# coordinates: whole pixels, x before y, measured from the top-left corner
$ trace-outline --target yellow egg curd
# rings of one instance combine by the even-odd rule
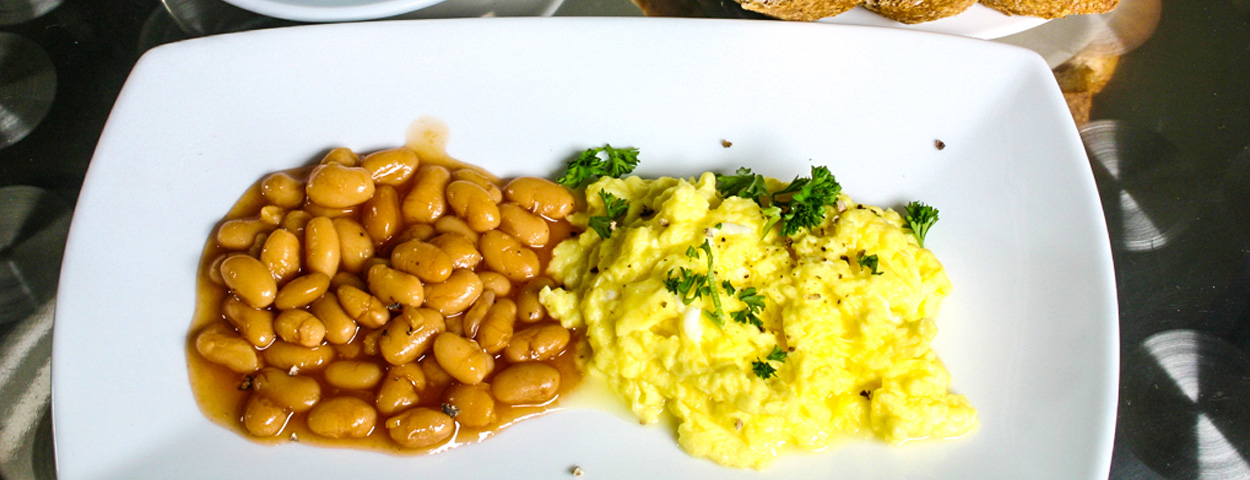
[[[818,451],[845,437],[870,436],[895,444],[914,439],[959,437],[976,428],[977,413],[964,396],[949,393],[949,374],[929,345],[937,332],[933,316],[952,287],[940,262],[903,227],[904,220],[896,211],[855,203],[843,193],[818,226],[784,237],[775,226],[766,235],[767,216],[755,201],[717,193],[715,174],[707,173],[696,179],[603,178],[585,188],[587,208],[570,220],[585,228],[592,217],[606,214],[601,189],[629,203],[627,214],[613,222],[608,240],[591,229],[556,246],[548,273],[566,287],[542,292],[541,301],[564,326],[582,328],[593,352],[585,367],[623,398],[644,423],[656,422],[666,410],[675,419],[678,444],[691,454],[733,467],[762,469],[789,446]],[[680,279],[707,275],[709,250],[713,269],[702,295],[682,294]],[[764,307],[751,310],[750,298]]]

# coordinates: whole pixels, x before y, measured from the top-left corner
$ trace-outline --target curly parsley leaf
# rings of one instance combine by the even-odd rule
[[[628,210],[628,203],[612,194],[600,189],[599,194],[605,206],[605,215],[599,216],[592,216],[588,221],[588,225],[598,233],[602,239],[606,239],[610,238],[611,234],[617,227],[620,220],[624,217]]]
[[[730,314],[735,322],[753,325],[757,327],[760,331],[764,330],[762,319],[759,317],[759,313],[765,308],[763,295],[757,293],[756,287],[748,287],[737,292],[737,298],[746,305],[745,309]]]
[[[716,175],[717,189],[724,196],[737,196],[757,201],[761,197],[768,197],[770,194],[766,185],[764,176],[759,174],[753,174],[749,168],[739,167],[734,175]]]
[[[913,201],[905,207],[906,213],[905,221],[913,236],[917,239],[919,246],[924,247],[924,240],[928,230],[938,219],[938,209],[917,201]]]
[[[714,311],[704,311],[705,315],[718,326],[724,326],[724,313],[714,279],[714,262],[710,241],[706,240],[700,247],[688,247],[686,254],[689,258],[698,259],[701,251],[707,254],[707,274],[698,274],[684,267],[679,268],[676,276],[671,270],[664,282],[665,288],[679,297],[684,304],[689,305],[696,298],[710,298],[714,306]]]
[[[639,150],[635,148],[615,148],[606,143],[603,147],[595,148],[589,148],[568,162],[565,174],[560,177],[557,182],[569,188],[575,188],[603,176],[618,177],[632,172],[639,162],[638,157]]]
[[[872,275],[881,275],[885,272],[879,271],[879,257],[875,254],[866,256],[861,252],[858,259],[858,263],[864,268],[868,269]]]
[[[752,363],[752,368],[755,375],[760,378],[766,380],[775,375],[776,369],[767,362],[758,360],[753,362]]]
[[[787,353],[780,348],[780,346],[775,345],[772,351],[763,359],[758,359],[752,363],[752,368],[755,375],[760,378],[767,380],[776,374],[777,369],[771,365],[771,362],[785,363]]]
[[[683,304],[688,305],[701,295],[702,290],[706,289],[707,276],[702,274],[697,274],[682,266],[675,277],[671,271],[664,282],[665,288],[679,297]]]
[[[775,345],[774,348],[766,358],[770,361],[774,361],[784,363],[788,354],[786,351],[782,350],[779,345]]]
[[[805,228],[809,229],[818,225],[825,219],[825,206],[835,204],[842,188],[826,166],[813,166],[810,177],[797,177],[780,191],[769,193],[763,175],[754,174],[747,168],[739,168],[735,175],[717,175],[717,189],[723,196],[738,196],[754,200],[761,206],[767,220],[761,238],[771,231],[772,226],[781,223],[782,235],[790,236]]]
[[[835,204],[842,188],[826,166],[813,166],[811,170],[811,178],[798,177],[785,188],[773,195],[774,204],[782,208],[782,235],[790,236],[804,228],[810,229],[820,224],[825,216],[825,206]],[[789,199],[779,200],[779,196],[783,198],[789,194]]]

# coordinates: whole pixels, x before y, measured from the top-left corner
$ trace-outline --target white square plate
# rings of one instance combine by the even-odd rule
[[[298,27],[193,40],[152,49],[135,67],[102,134],[75,212],[60,283],[53,360],[53,405],[58,472],[65,479],[137,478],[563,478],[575,464],[595,478],[1013,478],[1105,479],[1109,465],[1117,386],[1117,311],[1109,242],[1090,167],[1055,81],[1041,58],[1026,50],[969,39],[886,29],[772,22],[653,19],[479,19]],[[956,288],[940,312],[937,350],[953,375],[953,388],[979,408],[982,426],[967,439],[891,446],[856,439],[822,453],[785,456],[764,473],[726,469],[680,452],[670,432],[593,410],[567,410],[524,422],[483,443],[432,456],[412,457],[294,444],[262,447],[210,422],[200,413],[187,382],[184,344],[194,305],[195,269],[207,234],[247,187],[267,172],[305,164],[333,145],[364,151],[400,145],[411,121],[430,114],[451,126],[450,154],[503,175],[556,175],[570,154],[605,142],[642,148],[642,175],[686,175],[747,165],[773,177],[790,178],[814,163],[829,165],[849,194],[862,201],[896,207],[918,198],[942,209],[927,243],[944,263]]]

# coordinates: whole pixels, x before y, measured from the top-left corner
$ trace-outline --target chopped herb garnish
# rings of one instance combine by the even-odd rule
[[[775,345],[774,348],[766,358],[770,361],[775,361],[784,363],[788,354],[787,352],[783,350],[777,345]]]
[[[758,174],[753,174],[749,168],[741,167],[736,170],[735,175],[716,175],[718,191],[724,196],[737,196],[757,201],[761,197],[768,197],[770,194],[765,183],[765,176]]]
[[[885,272],[878,271],[879,261],[878,256],[875,254],[866,256],[861,253],[858,259],[859,264],[870,271],[872,275],[881,275]]]
[[[718,326],[723,326],[724,320],[724,314],[714,280],[714,263],[710,241],[706,241],[696,249],[692,246],[687,248],[686,256],[693,259],[698,259],[700,249],[707,254],[707,274],[698,274],[684,267],[680,267],[676,277],[671,270],[664,283],[667,290],[677,295],[687,306],[695,299],[701,297],[706,298],[710,297],[715,308],[713,312],[703,312]]]
[[[917,201],[913,201],[905,207],[906,214],[905,221],[913,236],[917,239],[919,246],[924,247],[924,240],[930,227],[938,220],[938,209]]]
[[[752,363],[752,368],[755,375],[760,378],[766,380],[775,375],[776,369],[767,362],[757,360]]]
[[[823,221],[825,214],[825,206],[835,204],[842,189],[826,166],[813,166],[811,170],[811,178],[798,177],[784,189],[774,194],[774,204],[779,206],[785,211],[782,215],[782,234],[788,236],[792,235],[801,229],[814,227]],[[778,200],[778,196],[783,198],[787,194],[792,194],[787,200]]]
[[[805,228],[810,229],[821,223],[825,215],[825,206],[835,204],[842,189],[827,167],[821,166],[811,168],[811,177],[797,177],[786,187],[776,192],[769,192],[763,176],[751,173],[750,169],[740,167],[734,176],[717,175],[717,188],[721,195],[748,198],[757,202],[768,219],[762,234],[767,234],[775,224],[782,223],[782,235],[790,236]]]
[[[599,216],[593,216],[589,219],[588,224],[594,230],[604,239],[608,239],[628,211],[628,203],[612,194],[600,189],[599,194],[605,206],[605,215]]]
[[[589,148],[581,153],[577,158],[569,161],[564,175],[559,178],[557,182],[569,188],[575,188],[603,176],[618,177],[632,172],[638,163],[638,148],[614,148],[606,144],[600,148]]]
[[[764,310],[764,295],[758,294],[756,288],[749,287],[737,292],[737,298],[746,305],[746,309],[731,313],[731,317],[738,323],[754,325],[762,332],[764,329],[762,320],[758,315]]]
[[[755,375],[762,379],[766,380],[775,375],[777,369],[770,364],[773,362],[784,363],[788,354],[777,345],[775,345],[773,350],[762,360],[758,359],[752,363],[752,368]]]

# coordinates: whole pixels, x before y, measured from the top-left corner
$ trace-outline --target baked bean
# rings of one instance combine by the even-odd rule
[[[538,216],[513,203],[506,203],[499,206],[501,221],[499,225],[499,230],[514,237],[522,243],[528,246],[537,248],[546,245],[550,237],[550,229],[545,220]]]
[[[366,332],[364,339],[361,339],[360,343],[361,349],[365,355],[374,356],[381,355],[381,349],[376,345],[381,343],[382,335],[386,335],[386,330],[382,329],[373,329]]]
[[[321,321],[325,328],[325,340],[333,344],[345,344],[351,341],[357,333],[358,326],[356,321],[344,311],[335,294],[326,294],[314,301],[309,307],[309,311]]]
[[[428,308],[405,308],[398,316],[390,320],[385,329],[385,333],[379,341],[379,348],[384,359],[389,363],[396,365],[406,364],[416,359],[427,352],[435,337],[446,330],[445,319],[438,312]]]
[[[325,336],[326,329],[321,320],[305,310],[293,309],[280,312],[274,321],[274,329],[278,337],[284,341],[307,347],[313,347],[321,344]]]
[[[228,296],[222,303],[222,312],[230,323],[253,345],[259,348],[264,348],[270,345],[275,339],[274,326],[274,314],[267,310],[254,308],[232,296]]]
[[[263,232],[257,234],[253,241],[252,245],[247,250],[247,255],[254,258],[258,258],[263,251],[263,247],[268,237],[268,233]]]
[[[361,272],[366,272],[374,266],[377,265],[383,265],[388,267],[392,267],[388,258],[376,257],[372,257],[365,260],[361,267]]]
[[[360,159],[358,155],[349,148],[339,147],[331,150],[323,157],[319,164],[327,164],[334,163],[350,167],[354,167],[360,165]]]
[[[316,204],[308,200],[302,208],[307,211],[313,216],[324,216],[332,219],[337,218],[351,216],[355,214],[359,206],[348,207],[344,208],[331,208]]]
[[[336,354],[332,347],[324,345],[313,347],[306,347],[282,341],[276,341],[263,351],[263,355],[267,364],[284,371],[289,371],[293,367],[303,370],[316,370],[323,367],[334,359]]]
[[[240,337],[223,324],[215,324],[201,331],[196,337],[195,344],[197,352],[211,363],[221,365],[237,373],[249,373],[260,369],[262,365],[261,359],[251,343]]]
[[[380,328],[391,318],[383,301],[368,292],[350,285],[343,285],[336,290],[338,300],[344,311],[359,324],[369,328]]]
[[[307,197],[313,203],[320,206],[335,209],[341,209],[361,204],[373,196],[376,187],[369,171],[363,168],[347,166],[336,163],[329,163],[317,166],[312,171],[305,189]]]
[[[276,227],[281,224],[282,221],[286,214],[286,210],[281,207],[273,205],[268,205],[260,209],[259,217],[260,221],[271,227]]]
[[[570,340],[570,332],[559,324],[547,323],[529,327],[519,331],[514,334],[511,341],[504,350],[504,358],[513,363],[547,360],[558,356],[565,348]]]
[[[462,383],[471,385],[479,383],[494,369],[494,358],[483,350],[476,342],[448,332],[444,332],[436,336],[433,346],[434,355],[439,364],[449,375]]]
[[[381,381],[383,374],[382,368],[376,363],[366,361],[344,360],[339,360],[328,365],[324,372],[324,378],[331,385],[338,388],[363,390],[373,388]]]
[[[304,183],[283,172],[278,172],[265,177],[261,184],[261,194],[270,204],[285,208],[295,208],[303,204],[305,195]]]
[[[512,288],[511,282],[501,274],[491,271],[478,272],[478,275],[483,284],[484,289],[495,293],[497,297],[504,297],[508,296]]]
[[[293,210],[287,212],[282,221],[280,227],[289,231],[301,237],[307,224],[314,216],[310,213],[304,210]]]
[[[369,171],[375,183],[385,185],[401,185],[411,177],[420,163],[417,155],[413,150],[403,147],[370,153],[361,160],[361,167]]]
[[[501,202],[503,198],[502,192],[495,180],[486,174],[472,168],[460,168],[452,172],[451,177],[453,181],[459,180],[468,181],[482,187],[490,196],[493,202],[497,204]]]
[[[330,289],[337,292],[337,289],[342,286],[347,285],[363,290],[367,290],[368,288],[366,283],[356,275],[348,272],[338,272],[335,276],[331,278]]]
[[[446,318],[445,323],[446,323],[447,331],[463,337],[464,335],[463,325],[464,315],[454,315]]]
[[[401,207],[404,219],[407,223],[433,223],[446,212],[445,188],[450,181],[450,173],[446,168],[435,165],[423,165],[415,172],[410,192],[404,197]]]
[[[498,227],[500,223],[500,213],[498,205],[482,187],[472,182],[461,180],[457,180],[449,183],[446,188],[447,202],[457,216],[464,220],[468,226],[476,232],[484,232]]]
[[[451,417],[440,411],[427,408],[414,408],[392,417],[386,421],[389,436],[401,446],[409,448],[419,448],[431,446],[446,441],[455,433],[455,424]]]
[[[473,243],[477,243],[480,235],[477,231],[470,227],[467,222],[460,218],[450,215],[445,215],[434,222],[434,228],[436,232],[440,234],[451,233],[459,234]]]
[[[332,277],[337,273],[340,262],[341,252],[337,230],[332,220],[328,217],[321,216],[310,219],[305,228],[305,262],[308,270],[322,273]]]
[[[553,288],[557,285],[553,280],[547,277],[537,277],[525,285],[519,293],[516,300],[517,308],[518,320],[525,323],[532,323],[540,321],[546,317],[546,311],[544,306],[540,302],[539,295],[543,288]]]
[[[444,395],[444,403],[457,407],[458,413],[452,418],[464,427],[475,428],[484,427],[496,421],[495,402],[491,395],[491,388],[488,384],[483,383],[475,385],[454,385],[447,389]]]
[[[285,426],[291,412],[286,409],[276,405],[270,400],[260,395],[253,394],[248,399],[245,405],[242,420],[244,427],[252,434],[259,437],[271,437],[279,434]]]
[[[505,198],[520,205],[533,213],[555,220],[562,219],[574,209],[574,198],[570,190],[558,184],[545,179],[534,177],[518,177],[507,184],[504,189]]]
[[[514,331],[514,324],[516,316],[516,305],[510,298],[499,298],[489,310],[474,338],[482,346],[484,350],[493,355],[502,351],[511,341]]]
[[[360,271],[366,260],[374,256],[374,242],[362,225],[349,218],[334,218],[332,222],[339,240],[341,265],[345,270],[355,273]]]
[[[330,286],[330,277],[321,272],[313,272],[291,280],[279,290],[273,304],[277,308],[283,310],[304,307],[323,295]]]
[[[425,294],[423,285],[419,278],[413,275],[379,264],[369,268],[366,279],[370,290],[387,305],[398,304],[413,307],[420,307],[424,300]]]
[[[427,241],[434,237],[437,233],[431,224],[416,224],[409,226],[397,235],[391,239],[391,244],[396,245],[413,240]]]
[[[321,436],[332,438],[360,438],[368,435],[374,429],[377,419],[377,411],[365,401],[359,398],[350,396],[340,396],[321,401],[309,411],[307,418],[308,428],[314,433]]]
[[[427,306],[436,310],[445,316],[451,316],[464,311],[472,305],[482,293],[483,287],[481,280],[470,270],[462,268],[456,268],[445,282],[432,283],[425,286],[425,302]]]
[[[427,355],[417,362],[425,375],[427,386],[429,391],[440,391],[452,383],[455,379],[439,365],[434,355]]]
[[[258,260],[252,257],[244,255],[234,255],[224,259],[220,267],[223,281],[232,292],[249,305],[256,308],[264,308],[271,304],[276,297],[277,287],[275,280],[267,267]]]
[[[289,230],[281,228],[272,232],[267,238],[261,252],[259,259],[267,268],[278,283],[284,283],[300,271],[301,257],[299,238]]]
[[[497,230],[491,230],[482,235],[479,245],[484,260],[488,267],[513,281],[524,281],[534,277],[540,273],[540,264],[537,254],[532,250],[524,246],[510,235]]]
[[[473,304],[473,306],[463,315],[462,336],[473,339],[476,335],[482,322],[486,317],[488,312],[495,302],[496,296],[493,291],[484,291]]]
[[[341,359],[352,360],[361,358],[365,353],[366,345],[365,345],[369,332],[361,330],[355,339],[351,342],[344,344],[338,344],[332,345],[336,353],[336,358]]]
[[[321,386],[314,378],[302,375],[291,375],[289,372],[270,367],[265,367],[253,378],[251,386],[254,392],[253,396],[260,395],[272,401],[275,406],[285,408],[297,413],[306,412],[321,400]]]
[[[418,403],[420,399],[419,392],[425,389],[426,385],[425,375],[421,367],[415,363],[407,363],[390,367],[379,389],[376,400],[377,409],[384,415],[390,415],[404,408]]]
[[[392,266],[396,269],[415,275],[425,283],[433,283],[446,281],[453,269],[451,257],[441,249],[429,243],[418,240],[411,240],[395,246],[390,257]]]
[[[451,257],[453,268],[475,269],[483,257],[475,245],[476,241],[462,235],[452,233],[450,234],[442,234],[430,239],[429,243],[441,249]]]
[[[235,219],[224,222],[219,228],[216,235],[217,243],[224,248],[230,250],[244,250],[252,246],[258,234],[270,231],[273,226],[254,218],[249,219]]]
[[[227,258],[233,254],[230,253],[223,253],[218,255],[210,262],[206,272],[209,280],[213,283],[219,285],[225,285],[224,280],[221,275],[220,267],[222,262]]]
[[[495,398],[504,403],[516,405],[521,404],[541,404],[553,399],[559,390],[560,376],[558,369],[546,364],[537,362],[524,362],[512,365],[500,371],[494,378],[491,390]]]
[[[361,221],[367,233],[374,241],[376,245],[381,245],[386,242],[396,234],[402,225],[399,195],[393,186],[383,185],[378,187],[373,197],[366,202],[361,213]]]

